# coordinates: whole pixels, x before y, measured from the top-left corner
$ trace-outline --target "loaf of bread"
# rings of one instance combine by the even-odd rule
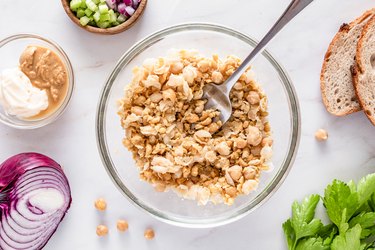
[[[324,105],[329,113],[338,116],[344,116],[361,110],[361,108],[354,89],[351,69],[355,63],[356,48],[363,29],[364,27],[374,14],[374,10],[370,10],[365,12],[362,16],[358,18],[349,24],[343,24],[331,42],[325,56],[321,72],[320,81],[321,92]]]

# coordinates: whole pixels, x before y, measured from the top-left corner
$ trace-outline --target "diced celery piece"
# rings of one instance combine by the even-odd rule
[[[95,21],[95,22],[99,22],[100,18],[100,14],[99,11],[96,11],[93,16],[93,17]]]
[[[97,26],[95,22],[96,21],[90,20],[90,23],[89,21],[88,25],[93,26]]]
[[[113,24],[115,22],[117,22],[117,17],[114,11],[111,9],[108,14],[110,15],[110,20],[109,21]]]
[[[91,0],[86,0],[86,4],[88,8],[89,9],[94,12],[98,10],[98,6]]]
[[[108,14],[104,14],[100,15],[100,20],[99,21],[101,22],[110,21],[110,15]]]
[[[100,0],[100,3],[106,3],[106,0]]]
[[[85,9],[85,15],[89,17],[91,17],[93,13],[94,12],[89,9]]]
[[[115,26],[119,25],[120,23],[116,21],[117,22],[113,22],[112,25]]]
[[[97,6],[100,2],[100,0],[92,0]]]
[[[102,28],[106,28],[109,27],[110,23],[107,21],[103,22],[99,22],[97,23],[98,27]]]
[[[77,17],[80,18],[84,16],[85,16],[85,11],[82,9],[78,9],[77,12]]]
[[[122,23],[126,21],[126,17],[125,16],[120,14],[117,18],[117,21],[120,23]]]
[[[79,10],[77,9],[80,8],[82,1],[80,0],[72,0],[70,3],[70,9],[74,11],[75,11]]]
[[[90,19],[86,16],[84,16],[80,18],[80,23],[82,26],[86,26],[90,21]]]
[[[107,14],[109,10],[107,5],[105,4],[100,4],[99,7],[99,12],[102,14]]]
[[[88,8],[87,7],[85,0],[82,0],[81,3],[81,4],[80,8],[84,9]]]

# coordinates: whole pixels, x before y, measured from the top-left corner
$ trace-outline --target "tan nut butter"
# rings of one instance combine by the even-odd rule
[[[21,55],[19,61],[21,71],[27,75],[33,85],[38,88],[45,90],[48,96],[49,105],[47,109],[41,112],[37,115],[28,119],[34,120],[41,119],[55,112],[61,105],[63,103],[68,91],[69,82],[66,67],[60,57],[50,49],[39,46],[28,46]]]

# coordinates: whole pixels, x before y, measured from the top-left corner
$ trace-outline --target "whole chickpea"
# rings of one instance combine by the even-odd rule
[[[155,234],[154,230],[149,228],[150,229],[146,229],[144,233],[144,237],[148,240],[150,240],[154,238],[155,236]]]
[[[96,229],[96,234],[101,237],[107,235],[109,230],[108,231],[108,227],[104,225],[98,225]]]
[[[328,139],[328,135],[327,131],[323,129],[318,129],[320,130],[317,130],[315,134],[315,138],[319,141],[324,141]]]
[[[122,232],[123,232],[127,231],[129,226],[127,221],[125,220],[124,220],[121,219],[117,221],[117,229]]]
[[[106,201],[102,198],[100,198],[96,200],[94,204],[95,208],[100,211],[102,211],[106,210],[107,205]]]

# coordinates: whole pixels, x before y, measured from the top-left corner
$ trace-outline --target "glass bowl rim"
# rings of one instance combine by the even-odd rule
[[[154,217],[169,224],[190,228],[208,228],[223,225],[238,220],[256,209],[266,202],[279,188],[287,176],[295,159],[299,145],[301,129],[301,121],[299,103],[294,87],[288,75],[284,69],[268,51],[264,50],[262,54],[277,72],[287,96],[288,104],[291,111],[291,137],[289,141],[288,155],[285,157],[281,167],[266,188],[259,193],[249,204],[235,211],[228,216],[218,216],[212,219],[197,219],[191,220],[167,214],[153,207],[148,206],[134,195],[125,185],[122,181],[120,175],[112,161],[108,147],[107,142],[105,121],[106,117],[107,101],[110,95],[112,87],[118,74],[129,62],[146,49],[156,43],[164,37],[186,31],[204,31],[221,33],[238,39],[254,47],[258,42],[254,39],[240,32],[228,27],[220,25],[208,23],[182,23],[165,28],[155,32],[145,37],[135,44],[121,56],[102,89],[97,107],[96,120],[96,133],[97,145],[102,162],[108,174],[115,185],[119,190],[131,203],[152,215]]]
[[[12,35],[0,40],[0,49],[4,46],[16,40],[27,39],[32,39],[39,40],[48,44],[61,54],[63,62],[64,62],[66,67],[69,74],[68,78],[69,82],[68,90],[65,98],[63,102],[60,106],[54,113],[39,120],[31,121],[23,120],[26,124],[20,125],[9,122],[0,118],[0,122],[10,127],[18,129],[35,129],[40,128],[49,124],[57,120],[64,112],[68,106],[72,97],[74,91],[75,85],[75,80],[73,68],[70,60],[66,53],[61,46],[54,41],[48,38],[43,37],[37,34],[29,33],[21,33]]]

